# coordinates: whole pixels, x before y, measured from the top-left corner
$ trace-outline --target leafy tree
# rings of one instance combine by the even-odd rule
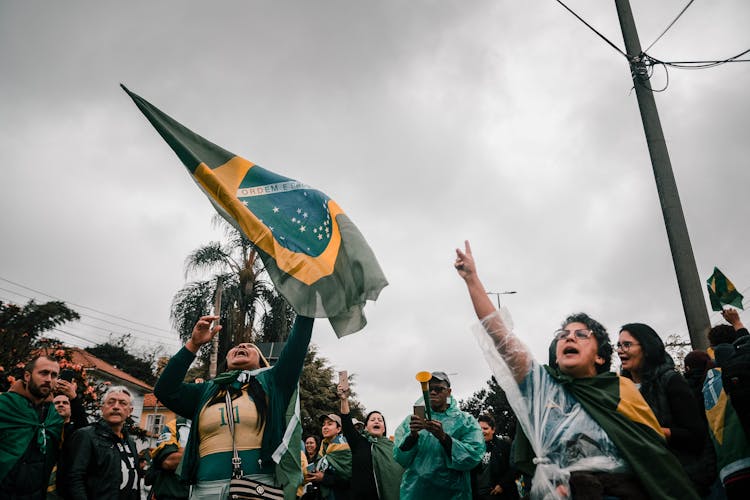
[[[332,413],[339,413],[340,405],[336,390],[338,380],[334,378],[334,371],[326,358],[319,356],[315,345],[311,345],[307,354],[300,379],[300,409],[303,431],[303,435],[312,434],[320,435],[321,425],[318,418],[322,415]],[[351,416],[363,421],[364,410],[361,405],[355,398],[356,394],[352,391],[349,401]]]
[[[216,215],[213,223],[224,228],[225,238],[224,242],[212,242],[195,250],[186,259],[186,278],[197,275],[209,277],[188,283],[175,295],[172,305],[172,320],[182,339],[186,340],[190,337],[193,326],[197,320],[211,310],[219,282],[222,287],[221,314],[222,332],[219,341],[219,360],[224,359],[231,346],[241,342],[266,341],[281,341],[287,337],[294,317],[291,307],[277,294],[265,272],[254,245],[240,232]],[[209,355],[209,349],[204,347],[201,357],[205,362]]]
[[[665,350],[672,358],[675,364],[675,366],[680,372],[684,372],[684,358],[692,349],[690,340],[677,334],[669,334],[665,343]]]
[[[473,394],[469,399],[460,401],[459,405],[461,409],[477,417],[483,414],[489,414],[496,420],[496,433],[510,437],[514,436],[517,420],[511,408],[506,395],[493,376],[487,382],[487,388],[483,388]]]
[[[172,305],[172,322],[184,341],[190,338],[193,326],[198,319],[212,309],[215,293],[220,282],[222,286],[221,315],[222,332],[219,336],[218,358],[220,366],[231,346],[241,342],[285,342],[295,318],[295,313],[284,298],[276,292],[252,243],[219,216],[214,216],[214,223],[224,228],[225,238],[224,242],[212,242],[192,252],[186,259],[186,278],[198,274],[209,277],[187,283],[174,297]],[[300,393],[302,426],[305,433],[320,433],[319,415],[340,411],[333,369],[326,359],[318,356],[316,347],[311,345],[306,358],[300,381]],[[204,347],[199,354],[199,364],[189,370],[186,380],[192,381],[197,377],[208,378],[210,347]],[[362,420],[363,410],[352,394],[350,401],[352,416]]]
[[[32,357],[32,352],[40,347],[40,334],[67,322],[80,319],[78,313],[67,307],[63,302],[55,301],[39,304],[31,299],[25,306],[21,306],[0,301],[0,371],[6,375],[0,377],[0,390],[7,390],[9,384],[6,376],[21,377],[24,364]],[[14,368],[18,368],[20,364],[21,371],[12,372]]]
[[[162,348],[148,354],[142,353],[137,355],[130,352],[128,346],[133,345],[132,339],[132,335],[126,334],[115,340],[110,337],[109,342],[102,343],[86,349],[86,351],[133,376],[151,385],[156,382],[156,377],[154,373],[153,367]]]

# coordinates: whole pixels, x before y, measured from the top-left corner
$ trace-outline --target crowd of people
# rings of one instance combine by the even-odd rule
[[[320,415],[320,433],[300,436],[298,386],[314,320],[299,315],[279,359],[272,366],[253,343],[240,343],[228,351],[225,370],[211,381],[183,382],[198,351],[221,330],[217,316],[204,316],[197,322],[187,343],[166,365],[154,389],[156,397],[179,417],[168,423],[148,456],[140,455],[124,424],[133,411],[131,392],[123,386],[110,387],[101,399],[98,419],[89,423],[74,382],[60,379],[57,359],[41,355],[26,363],[24,377],[0,396],[0,499],[31,500],[47,498],[140,500],[144,485],[148,485],[150,500],[249,498],[279,498],[308,500],[573,499],[744,499],[750,489],[749,405],[746,399],[750,336],[733,308],[722,312],[728,324],[715,326],[708,334],[710,349],[687,354],[681,374],[657,332],[643,322],[622,325],[614,346],[604,325],[581,312],[565,318],[552,337],[546,365],[537,361],[489,298],[480,279],[468,241],[456,254],[454,267],[465,284],[478,321],[475,333],[491,370],[507,397],[519,426],[515,436],[497,436],[495,415],[474,416],[460,409],[452,393],[450,377],[443,371],[431,371],[426,396],[414,402],[414,411],[389,435],[383,413],[371,410],[361,423],[352,416],[348,383],[338,384],[339,412]],[[621,362],[620,374],[610,370],[615,353]],[[232,496],[243,487],[248,496]]]

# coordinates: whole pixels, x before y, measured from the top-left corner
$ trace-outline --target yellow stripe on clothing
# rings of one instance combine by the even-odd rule
[[[708,422],[708,424],[713,433],[716,440],[720,445],[723,444],[723,435],[725,424],[726,409],[728,401],[728,397],[725,391],[722,390],[715,405],[712,407],[706,410],[706,415]]]
[[[212,199],[237,221],[245,234],[258,247],[266,253],[273,256],[279,268],[307,285],[311,285],[320,279],[333,273],[341,241],[340,231],[336,217],[344,212],[333,200],[327,201],[331,219],[331,235],[330,240],[324,251],[316,257],[289,250],[278,243],[269,228],[262,222],[237,198],[236,193],[244,177],[254,164],[240,157],[236,157],[213,170],[204,163],[199,164],[194,173],[195,178]]]
[[[620,376],[619,383],[620,401],[617,408],[618,412],[634,422],[642,424],[652,428],[663,438],[665,438],[664,433],[656,417],[651,409],[643,398],[635,384],[630,379]]]

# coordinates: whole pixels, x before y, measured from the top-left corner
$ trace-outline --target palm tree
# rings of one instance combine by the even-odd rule
[[[213,220],[214,224],[223,228],[225,237],[223,242],[211,242],[195,250],[185,260],[185,279],[198,275],[203,278],[188,283],[173,297],[171,318],[182,339],[187,340],[197,319],[210,311],[218,284],[222,284],[221,317],[223,328],[219,344],[219,360],[223,359],[231,346],[240,342],[282,340],[286,338],[294,313],[284,298],[277,294],[265,271],[254,245],[239,231],[216,214]]]

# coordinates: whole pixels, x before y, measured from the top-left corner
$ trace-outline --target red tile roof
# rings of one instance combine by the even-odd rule
[[[159,401],[157,399],[153,393],[144,394],[144,400],[143,404],[144,408],[163,407],[165,406]]]
[[[79,364],[87,370],[97,370],[110,376],[141,387],[144,391],[153,392],[153,387],[139,379],[134,377],[97,357],[78,347],[67,348],[71,355],[71,362],[75,364]]]

